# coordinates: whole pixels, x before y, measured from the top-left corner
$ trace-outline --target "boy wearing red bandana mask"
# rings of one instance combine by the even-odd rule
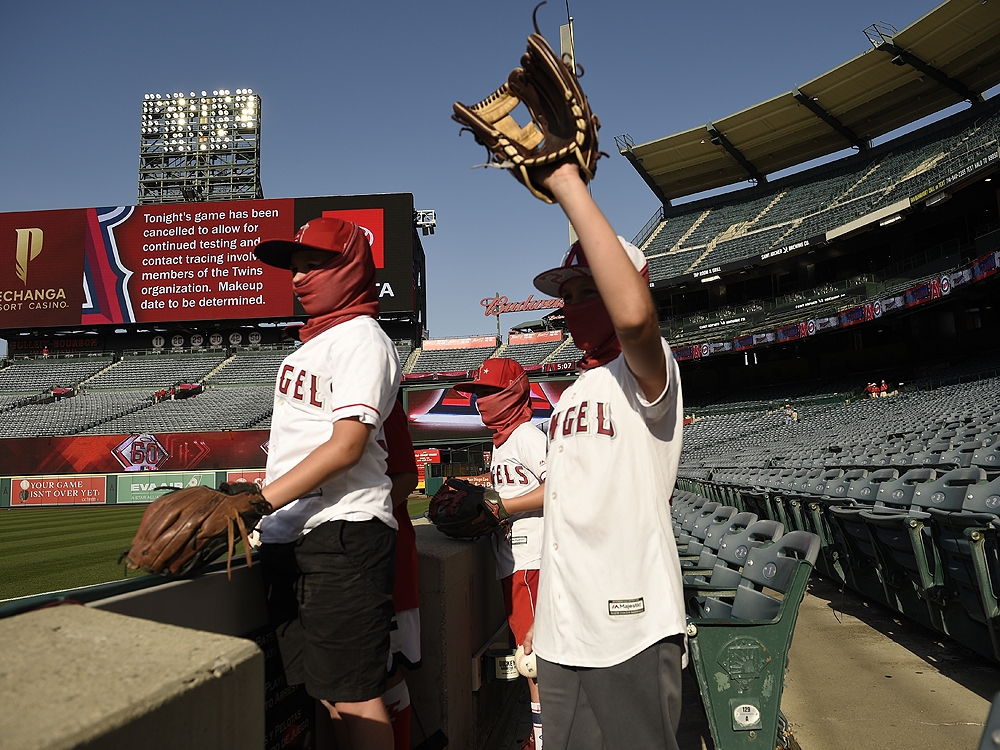
[[[508,622],[515,647],[523,643],[534,618],[537,599],[538,575],[542,550],[542,506],[546,469],[546,437],[531,421],[533,410],[527,375],[519,363],[508,358],[491,358],[484,362],[473,381],[454,385],[455,390],[476,395],[476,406],[484,423],[494,434],[494,450],[491,463],[492,484],[511,516],[511,529],[491,535],[498,577],[502,585]],[[525,749],[542,747],[541,707],[536,679],[528,678],[534,731],[521,746]]]
[[[672,528],[669,503],[679,462],[683,413],[679,372],[666,341],[661,337],[643,253],[617,235],[592,198],[575,165],[566,164],[540,174],[542,183],[556,198],[580,238],[558,267],[539,275],[534,282],[539,291],[564,298],[563,314],[576,346],[584,351],[579,378],[561,397],[549,425],[544,537],[536,619],[524,646],[537,654],[539,687],[546,710],[546,744],[552,748],[677,748],[685,624],[682,578]]]
[[[384,701],[393,601],[393,579],[397,522],[393,513],[385,450],[380,443],[383,423],[393,407],[400,380],[400,366],[394,346],[376,322],[375,266],[364,233],[356,224],[332,218],[318,218],[304,225],[293,240],[271,240],[260,243],[254,252],[263,263],[291,270],[293,289],[310,318],[299,334],[303,343],[284,360],[277,376],[264,495],[274,510],[262,520],[260,556],[267,590],[269,615],[277,635],[288,684],[300,684],[329,711],[341,747],[392,749],[393,735]]]

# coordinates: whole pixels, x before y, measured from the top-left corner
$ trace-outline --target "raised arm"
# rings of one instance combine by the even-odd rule
[[[585,253],[597,288],[609,313],[628,365],[648,400],[658,397],[666,384],[667,370],[655,308],[647,283],[635,269],[622,247],[614,230],[593,199],[581,178],[576,164],[565,163],[543,177],[543,183],[554,195],[575,229]]]

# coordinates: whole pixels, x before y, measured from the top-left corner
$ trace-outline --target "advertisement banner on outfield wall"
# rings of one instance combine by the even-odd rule
[[[117,476],[117,504],[148,503],[160,498],[167,490],[201,486],[216,488],[216,472],[151,473]]]
[[[252,250],[261,240],[275,238],[291,239],[300,225],[319,216],[334,216],[359,223],[370,243],[376,267],[376,290],[382,312],[415,310],[416,290],[411,194],[169,204],[8,213],[0,214],[0,304],[4,329],[248,318],[285,318],[303,311],[294,304],[290,272],[259,263]]]
[[[60,436],[54,437],[0,439],[0,475],[69,474],[134,472],[139,474],[160,471],[176,471],[217,470],[235,467],[260,467],[266,464],[266,451],[264,447],[269,437],[268,430],[249,430],[243,431]]]
[[[11,507],[22,507],[52,505],[97,505],[106,503],[106,480],[104,476],[79,475],[75,476],[15,476],[11,478]]]
[[[232,470],[227,472],[226,481],[231,484],[238,483],[248,483],[255,484],[259,487],[263,487],[266,473],[264,470]]]

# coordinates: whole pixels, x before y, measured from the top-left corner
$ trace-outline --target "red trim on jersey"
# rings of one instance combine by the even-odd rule
[[[501,580],[506,613],[514,647],[523,643],[528,630],[534,622],[539,576],[539,570],[533,570],[519,570]]]
[[[355,403],[338,407],[331,412],[331,414],[334,414],[341,410],[348,409],[354,407],[361,406],[372,410],[376,415],[381,416],[380,411],[376,408],[364,403]]]

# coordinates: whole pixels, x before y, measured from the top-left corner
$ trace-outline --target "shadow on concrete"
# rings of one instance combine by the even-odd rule
[[[808,588],[808,594],[825,602],[837,618],[854,617],[930,664],[941,673],[988,701],[995,695],[1000,684],[1000,666],[987,661],[981,656],[963,647],[943,634],[923,626],[880,604],[868,601],[852,591],[814,573]]]

